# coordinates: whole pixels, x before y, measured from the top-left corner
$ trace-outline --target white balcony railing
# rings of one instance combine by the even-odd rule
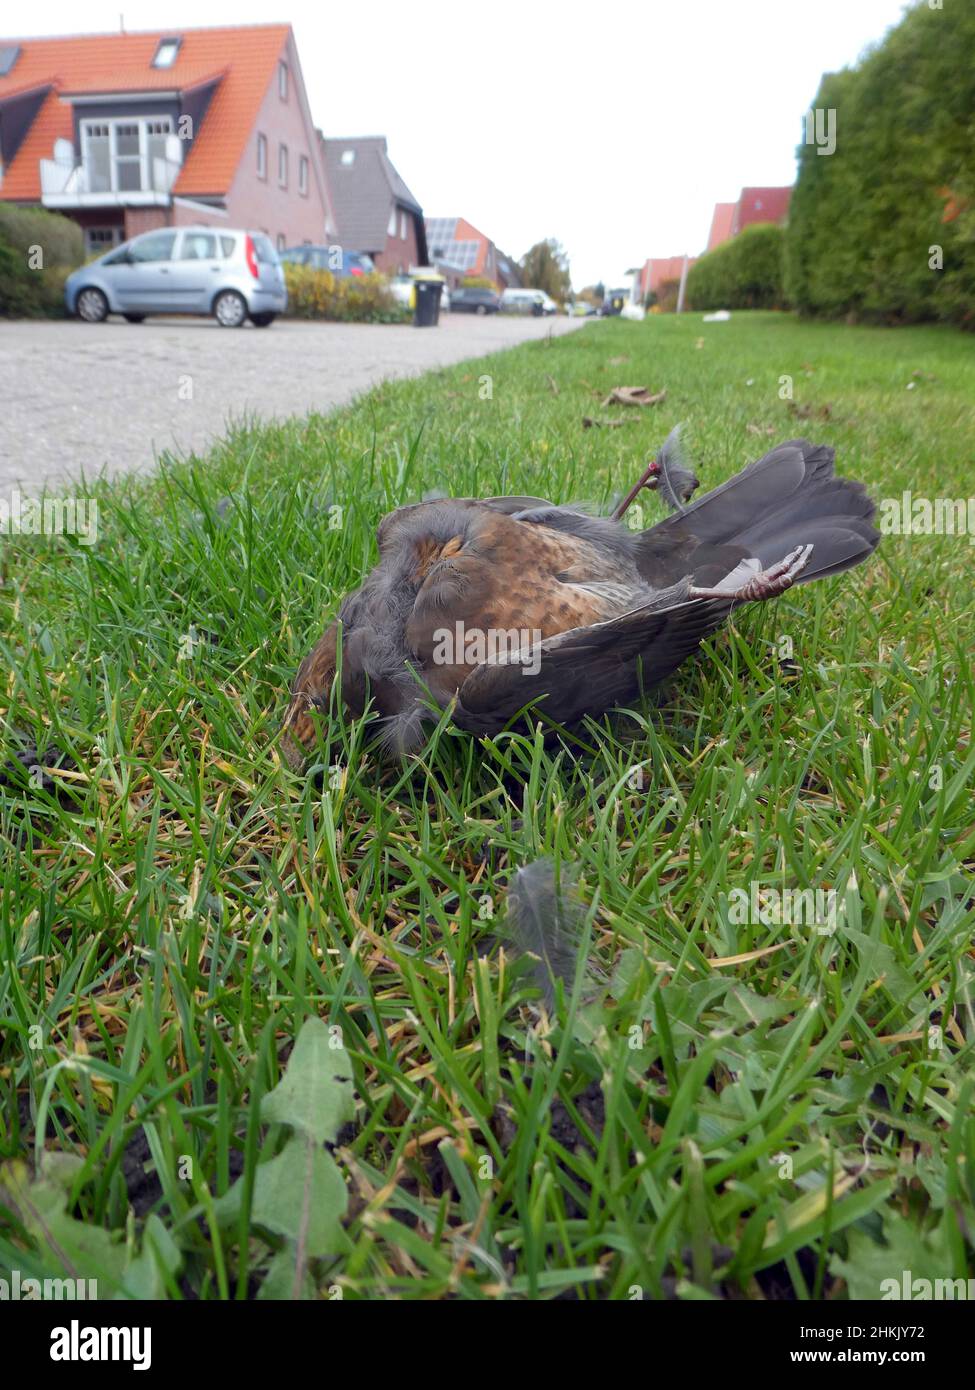
[[[128,168],[139,167],[140,187],[133,188],[106,187],[106,182],[117,183],[116,179],[106,180],[107,170],[103,167],[96,172],[91,166],[83,162],[69,164],[60,160],[40,159],[40,171],[42,202],[53,198],[63,203],[75,199],[79,201],[134,202],[155,201],[151,194],[167,200],[181,168],[181,163],[158,155],[145,161],[145,168],[128,164]]]

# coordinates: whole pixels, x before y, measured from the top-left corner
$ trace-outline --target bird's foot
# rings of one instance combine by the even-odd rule
[[[766,600],[780,595],[793,585],[798,577],[807,567],[814,546],[810,544],[797,547],[778,563],[751,576],[746,582],[734,589],[690,587],[689,594],[690,598],[729,598],[736,603]]]

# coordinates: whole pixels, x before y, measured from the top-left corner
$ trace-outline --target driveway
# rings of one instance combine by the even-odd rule
[[[33,491],[75,476],[149,469],[160,451],[201,452],[225,432],[229,421],[243,416],[282,417],[331,410],[382,380],[405,377],[583,326],[585,320],[562,317],[547,319],[446,314],[437,328],[422,330],[402,325],[357,325],[280,320],[269,329],[222,329],[210,320],[156,319],[137,326],[114,320],[98,325],[61,321],[0,322],[0,371],[4,400],[0,418],[0,490],[14,486]]]

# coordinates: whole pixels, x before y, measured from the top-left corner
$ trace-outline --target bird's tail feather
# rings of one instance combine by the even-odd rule
[[[865,560],[876,547],[880,536],[871,523],[875,506],[862,484],[834,476],[834,449],[799,439],[778,446],[734,477],[645,533],[648,547],[672,546],[677,561],[691,560],[696,575],[720,554],[722,562],[729,553],[740,548],[741,556],[754,556],[766,567],[775,564],[800,544],[813,544],[809,566],[796,580],[801,583],[840,572]]]

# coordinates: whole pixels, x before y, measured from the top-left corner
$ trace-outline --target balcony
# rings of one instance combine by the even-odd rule
[[[96,166],[88,162],[69,162],[64,159],[40,159],[40,170],[42,202],[46,207],[63,208],[126,206],[167,206],[171,201],[172,189],[182,167],[181,162],[165,156],[154,155],[132,163],[104,162]]]

